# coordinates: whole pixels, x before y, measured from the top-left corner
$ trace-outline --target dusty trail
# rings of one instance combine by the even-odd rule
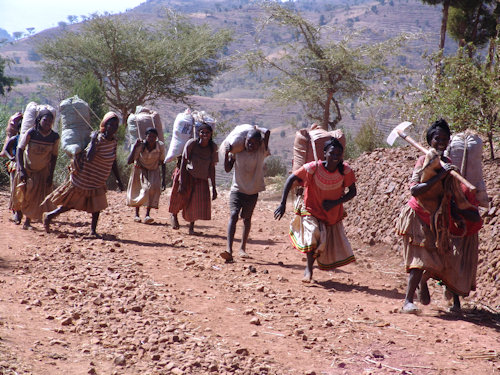
[[[300,283],[304,264],[301,254],[291,249],[287,236],[288,216],[278,223],[271,218],[277,202],[266,192],[257,205],[248,251],[252,258],[225,265],[217,254],[225,249],[227,218],[227,192],[221,192],[214,204],[213,220],[196,226],[197,236],[187,236],[187,224],[181,220],[181,229],[175,232],[167,223],[167,194],[162,194],[161,210],[153,212],[157,224],[147,225],[134,223],[131,209],[124,206],[124,193],[108,192],[110,207],[102,214],[98,229],[104,235],[103,239],[86,238],[91,216],[74,211],[63,215],[53,224],[54,232],[46,235],[35,222],[38,230],[27,232],[10,222],[6,208],[7,194],[1,192],[0,276],[0,373],[7,374],[232,374],[495,374],[500,373],[500,317],[488,312],[467,308],[462,316],[448,314],[441,287],[431,283],[432,302],[418,317],[400,314],[406,279],[399,255],[387,245],[366,245],[358,238],[350,238],[358,261],[334,272],[315,272],[313,285]],[[240,222],[235,238],[242,236]]]

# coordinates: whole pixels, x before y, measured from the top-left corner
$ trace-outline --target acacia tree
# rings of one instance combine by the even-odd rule
[[[279,51],[270,54],[258,49],[247,54],[247,65],[252,72],[262,69],[272,68],[278,75],[266,82],[271,88],[271,99],[284,105],[301,104],[309,118],[318,122],[323,129],[334,128],[342,119],[341,105],[345,100],[358,98],[370,90],[369,85],[384,77],[389,77],[391,70],[388,63],[388,57],[396,53],[397,48],[408,36],[404,36],[380,43],[364,42],[355,39],[359,35],[355,33],[346,34],[344,29],[339,41],[332,41],[332,29],[328,29],[329,33],[325,33],[326,28],[312,23],[302,17],[297,11],[283,6],[276,2],[263,3],[267,15],[262,21],[262,30],[270,26],[284,27],[284,32],[290,32],[293,40],[279,46]]]
[[[53,39],[46,39],[38,46],[38,53],[44,58],[41,62],[46,78],[61,88],[69,90],[89,72],[95,77],[104,90],[108,106],[121,114],[123,121],[135,110],[136,106],[151,103],[160,98],[176,101],[186,101],[187,96],[196,93],[202,88],[208,86],[215,77],[227,67],[221,58],[223,49],[230,43],[231,37],[227,30],[214,31],[204,25],[194,25],[172,12],[168,12],[161,22],[149,26],[137,20],[132,21],[118,16],[112,17],[94,16],[81,25],[77,32],[65,30],[62,35]]]

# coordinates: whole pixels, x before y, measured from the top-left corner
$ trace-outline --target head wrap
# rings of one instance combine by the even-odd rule
[[[117,118],[119,122],[119,118],[118,115],[114,112],[110,111],[111,112],[106,113],[101,121],[99,131],[102,133],[104,133],[106,128],[106,124],[109,120],[113,118]]]
[[[36,118],[35,119],[35,126],[39,126],[40,124],[41,119],[45,116],[48,116],[52,118],[53,121],[54,119],[54,114],[48,109],[42,109],[38,114]]]
[[[439,130],[441,130],[448,134],[449,139],[451,136],[451,132],[448,124],[445,120],[441,118],[433,123],[429,128],[427,131],[426,135],[426,139],[428,144],[431,145],[431,141],[435,132]]]

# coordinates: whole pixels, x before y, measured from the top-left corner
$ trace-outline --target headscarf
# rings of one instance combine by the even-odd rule
[[[40,124],[41,119],[45,116],[50,116],[54,121],[54,114],[48,109],[42,109],[38,114],[36,118],[35,119],[35,125],[37,128]]]
[[[19,130],[20,122],[23,118],[23,114],[20,112],[16,112],[16,113],[12,115],[9,119],[6,131],[7,135],[9,138],[18,134]],[[17,120],[18,121],[19,121],[18,125],[16,125]]]
[[[110,111],[111,112],[106,113],[101,121],[99,131],[102,133],[104,133],[106,128],[106,124],[110,119],[115,118],[119,119],[118,115],[114,112]]]

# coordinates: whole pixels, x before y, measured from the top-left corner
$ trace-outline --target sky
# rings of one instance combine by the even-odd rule
[[[73,1],[69,0],[0,0],[0,28],[7,30],[12,35],[15,31],[26,32],[26,28],[34,27],[36,33],[48,28],[56,27],[60,21],[68,22],[67,15],[73,15],[78,16],[83,15],[87,16],[95,12],[102,13],[106,11],[110,13],[118,13],[135,7],[146,1],[144,0],[77,0]]]

